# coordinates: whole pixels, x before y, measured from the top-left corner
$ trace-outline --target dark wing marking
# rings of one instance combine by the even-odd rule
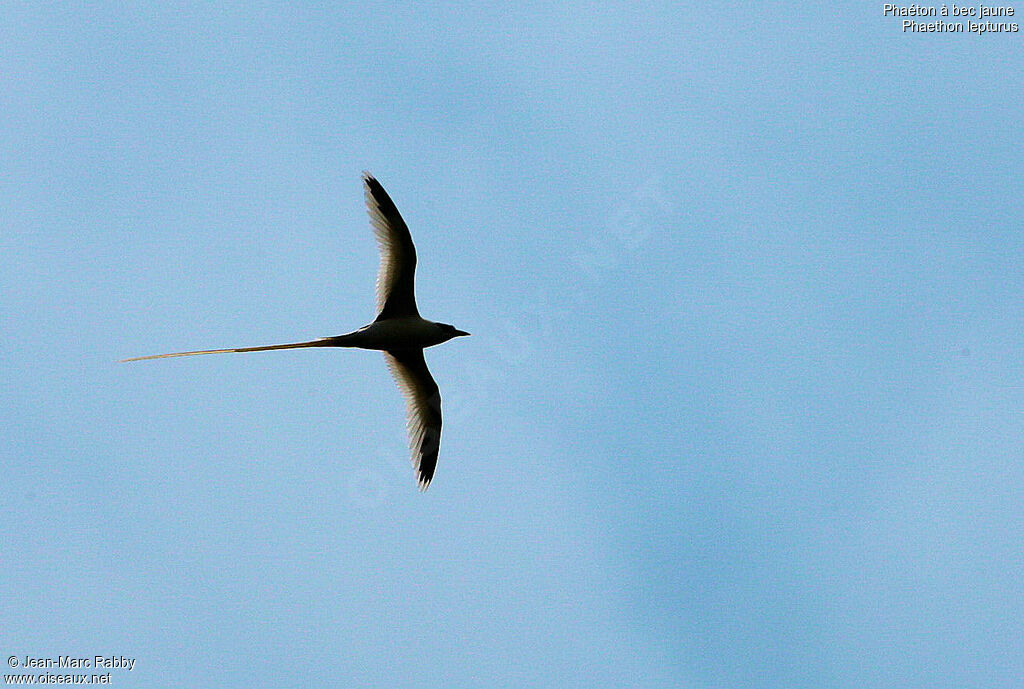
[[[385,359],[406,400],[407,406],[407,426],[413,463],[420,489],[425,491],[433,477],[437,463],[442,425],[441,398],[438,387],[431,375],[425,362],[422,349],[385,351]]]

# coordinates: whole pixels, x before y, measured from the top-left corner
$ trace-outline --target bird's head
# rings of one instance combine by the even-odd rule
[[[440,327],[447,340],[460,336],[469,336],[470,333],[459,330],[453,326],[448,324],[438,323],[437,325]]]

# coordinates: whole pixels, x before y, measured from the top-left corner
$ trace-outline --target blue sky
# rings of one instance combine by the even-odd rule
[[[0,10],[0,418],[2,577],[0,649],[5,656],[118,655],[137,658],[134,671],[112,671],[116,686],[543,687],[1008,687],[1024,677],[1024,401],[1022,41],[1019,35],[906,34],[873,3],[790,4],[405,4],[5,3]],[[306,350],[118,364],[120,358],[175,350],[280,343],[348,332],[372,319],[377,256],[358,176],[366,168],[382,180],[410,225],[419,250],[418,300],[423,314],[474,333],[426,352],[445,399],[445,432],[436,480],[425,495],[417,492],[407,456],[402,400],[376,352]]]

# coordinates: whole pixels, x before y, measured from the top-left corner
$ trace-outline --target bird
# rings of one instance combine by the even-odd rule
[[[313,347],[343,347],[383,351],[386,362],[406,401],[407,427],[415,476],[420,490],[425,491],[433,479],[439,454],[442,419],[440,391],[427,366],[424,356],[424,349],[471,333],[456,329],[453,325],[427,320],[420,316],[416,303],[414,286],[417,257],[411,234],[392,199],[374,176],[364,171],[363,182],[366,204],[380,253],[380,262],[376,281],[377,315],[373,322],[350,333],[303,342],[249,347],[178,352],[130,358],[121,361],[126,362],[207,354],[250,352]]]

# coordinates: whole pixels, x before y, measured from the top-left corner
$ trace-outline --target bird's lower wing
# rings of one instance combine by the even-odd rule
[[[205,350],[171,353],[131,358],[121,360],[122,363],[126,362],[207,354],[262,351],[297,348],[331,346],[333,338],[322,338],[312,341],[264,346],[226,349]]]
[[[413,463],[420,489],[425,491],[433,477],[437,463],[442,425],[441,398],[438,387],[426,365],[422,349],[385,351],[385,359],[406,400],[407,406],[407,426]]]

